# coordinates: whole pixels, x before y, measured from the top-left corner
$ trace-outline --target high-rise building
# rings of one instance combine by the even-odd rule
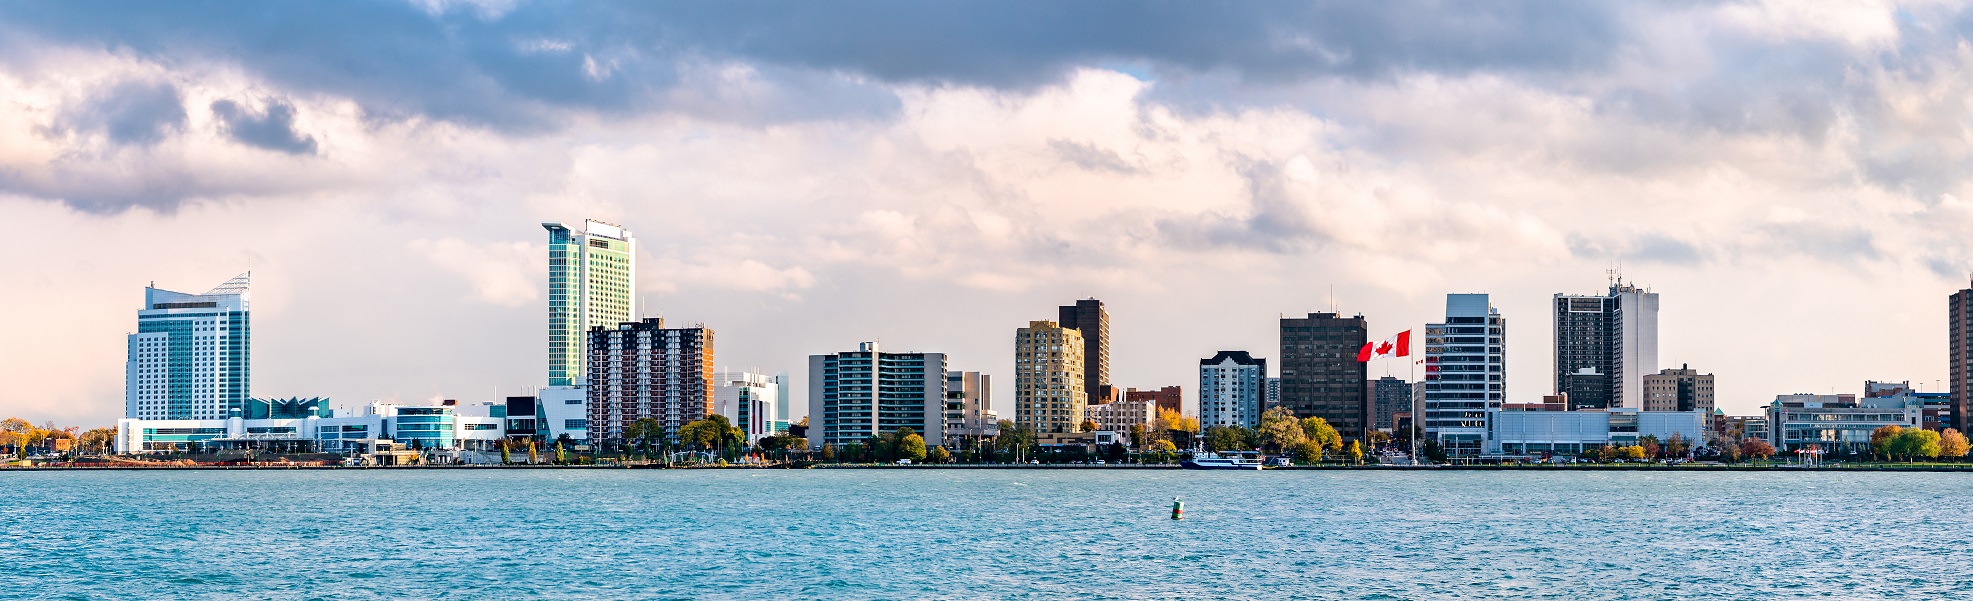
[[[733,372],[727,371],[717,374],[714,395],[714,412],[727,418],[732,425],[745,431],[750,444],[775,433],[772,427],[778,413],[778,408],[784,401],[779,395],[779,389],[774,376],[750,371]]]
[[[1966,433],[1973,424],[1973,419],[1969,419],[1969,396],[1973,396],[1973,287],[1959,291],[1949,296],[1949,339],[1949,390],[1951,401],[1951,422],[1956,429]]]
[[[1074,305],[1058,307],[1060,327],[1078,330],[1083,344],[1083,389],[1087,397],[1086,404],[1100,404],[1114,400],[1116,395],[1111,391],[1109,317],[1102,301],[1091,298],[1076,301]]]
[[[876,342],[863,342],[857,351],[809,356],[808,398],[810,425],[805,435],[813,449],[863,442],[872,436],[894,432],[899,428],[909,428],[921,435],[928,447],[943,445],[943,424],[947,377],[946,356],[941,353],[883,353]]]
[[[1149,400],[1154,404],[1154,411],[1166,410],[1182,414],[1182,386],[1166,386],[1156,390],[1140,390],[1133,388],[1126,389],[1123,400],[1128,401]]]
[[[249,395],[251,345],[249,271],[202,294],[190,294],[146,287],[144,307],[138,311],[138,332],[127,336],[126,384],[126,417],[134,419],[220,419],[242,416]]]
[[[1489,412],[1500,408],[1504,400],[1505,366],[1504,357],[1505,321],[1486,294],[1447,294],[1446,322],[1426,325],[1426,385],[1423,427],[1428,438],[1438,440],[1448,454],[1473,455],[1482,452],[1487,437]]]
[[[966,441],[979,442],[988,440],[999,435],[998,413],[992,409],[991,390],[991,376],[977,372],[959,371],[948,371],[947,376],[945,411],[945,438],[949,441]]]
[[[1372,404],[1371,427],[1378,430],[1392,431],[1394,427],[1394,416],[1398,413],[1409,412],[1411,408],[1411,400],[1413,387],[1411,383],[1395,377],[1386,376],[1372,382]]]
[[[548,386],[565,387],[582,385],[587,371],[584,365],[587,332],[596,327],[611,328],[634,319],[635,271],[635,240],[629,232],[618,226],[588,219],[582,231],[573,231],[566,224],[553,222],[541,224],[549,233],[548,312]]]
[[[639,321],[621,323],[612,328],[596,327],[589,330],[587,361],[588,374],[586,387],[588,439],[599,441],[623,441],[627,426],[640,419],[651,418],[662,424],[665,442],[676,444],[680,427],[710,415],[714,408],[714,331],[707,327],[665,328],[663,318],[649,318]]]
[[[1642,383],[1644,392],[1642,410],[1655,412],[1672,411],[1698,411],[1708,416],[1712,415],[1715,407],[1714,374],[1701,374],[1685,365],[1675,369],[1667,368],[1655,374],[1643,376]]]
[[[1265,398],[1266,360],[1252,357],[1247,351],[1219,351],[1214,357],[1200,360],[1199,422],[1202,428],[1220,426],[1257,427]]]
[[[1300,418],[1321,417],[1345,437],[1361,437],[1366,429],[1366,364],[1356,360],[1357,353],[1367,341],[1367,325],[1363,316],[1343,317],[1336,313],[1309,313],[1305,318],[1280,318],[1280,351],[1279,376],[1281,380],[1279,403]]]
[[[1569,393],[1571,409],[1620,407],[1641,408],[1644,399],[1643,377],[1658,372],[1657,354],[1659,294],[1617,280],[1613,281],[1606,296],[1590,296],[1558,294],[1554,295],[1555,339],[1555,393]]]
[[[1077,432],[1084,419],[1089,397],[1084,387],[1087,382],[1085,368],[1086,350],[1080,331],[1049,321],[1032,321],[1028,327],[1017,329],[1015,345],[1016,392],[1015,423],[1029,427],[1036,433],[1068,434]]]

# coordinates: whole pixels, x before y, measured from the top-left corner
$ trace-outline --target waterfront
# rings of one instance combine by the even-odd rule
[[[49,598],[875,598],[1671,598],[1936,597],[1973,591],[1957,533],[1972,527],[1963,493],[1973,476],[1933,473],[1261,472],[898,470],[572,470],[412,471],[0,472],[9,499],[0,509],[5,590]],[[1187,519],[1168,519],[1172,496],[1186,498]]]

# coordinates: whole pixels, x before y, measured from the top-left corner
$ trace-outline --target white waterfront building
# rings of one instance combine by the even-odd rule
[[[780,387],[776,377],[752,371],[734,371],[717,372],[714,394],[714,412],[727,418],[732,425],[746,431],[748,444],[757,443],[761,439],[775,434],[774,423],[781,412],[782,401],[779,395]]]
[[[328,417],[313,415],[301,418],[247,419],[239,417],[210,419],[148,419],[126,418],[118,421],[115,445],[117,453],[153,453],[285,446],[331,453],[346,452],[372,445],[380,440],[395,441],[413,449],[491,451],[505,435],[505,405],[484,404],[460,406],[450,400],[441,405],[411,405],[376,401],[356,410],[336,410]]]
[[[1257,427],[1265,400],[1267,375],[1266,360],[1252,357],[1247,351],[1219,351],[1214,357],[1200,360],[1199,421],[1202,428],[1221,426]]]
[[[251,336],[249,313],[250,272],[242,274],[200,295],[146,287],[144,306],[138,313],[138,332],[127,335],[126,386],[126,419],[221,419],[240,415],[250,392]]]
[[[1500,409],[1505,397],[1505,366],[1504,355],[1505,321],[1486,294],[1447,294],[1446,322],[1426,325],[1424,421],[1425,436],[1438,441],[1450,455],[1472,456],[1482,453],[1489,433],[1488,414]]]

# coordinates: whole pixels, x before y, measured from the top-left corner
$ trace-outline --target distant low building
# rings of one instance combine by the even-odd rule
[[[1152,400],[1140,400],[1132,401],[1127,400],[1088,407],[1088,419],[1095,422],[1100,430],[1128,433],[1134,425],[1148,430],[1156,416],[1157,408]]]
[[[393,441],[413,450],[494,450],[505,435],[505,418],[492,415],[494,408],[505,409],[503,404],[459,406],[455,401],[446,401],[439,405],[411,405],[392,403],[372,403],[357,411],[336,411],[332,416],[310,415],[306,417],[251,419],[244,418],[155,420],[127,418],[118,421],[118,432],[114,443],[117,453],[152,453],[260,449],[297,452],[347,453],[380,441]]]
[[[1874,430],[1887,425],[1896,425],[1907,428],[1919,428],[1921,407],[1900,398],[1873,398],[1860,403],[1855,395],[1790,394],[1777,396],[1774,402],[1765,407],[1770,427],[1769,442],[1780,451],[1792,451],[1814,446],[1826,452],[1866,453],[1870,451],[1870,435]]]
[[[1123,400],[1129,401],[1142,400],[1151,400],[1159,410],[1167,410],[1177,413],[1182,413],[1182,386],[1165,386],[1155,390],[1130,388],[1126,390]]]
[[[1624,408],[1600,410],[1568,411],[1520,411],[1504,410],[1492,413],[1493,435],[1488,441],[1488,453],[1510,455],[1535,455],[1547,453],[1574,455],[1589,449],[1605,446],[1625,446],[1638,444],[1647,435],[1662,442],[1676,435],[1691,442],[1694,447],[1701,445],[1706,438],[1709,416],[1696,411],[1674,412],[1650,412]]]
[[[864,342],[854,351],[809,356],[808,392],[810,427],[805,433],[811,448],[820,450],[826,445],[843,445],[862,442],[871,436],[890,433],[903,426],[920,434],[928,447],[943,445],[947,369],[946,356],[941,353],[905,352],[883,352],[877,342]]]

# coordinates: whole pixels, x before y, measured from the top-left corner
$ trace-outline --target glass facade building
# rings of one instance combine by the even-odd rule
[[[595,327],[611,327],[633,320],[635,285],[635,240],[629,232],[616,225],[590,220],[577,232],[564,223],[542,223],[549,234],[548,314],[548,380],[551,387],[581,386],[585,376],[585,344],[587,331]]]
[[[251,336],[249,315],[250,273],[244,273],[204,293],[196,295],[146,287],[144,308],[138,311],[137,333],[127,335],[126,386],[126,417],[144,419],[218,419],[241,416],[246,409],[250,379]]]

